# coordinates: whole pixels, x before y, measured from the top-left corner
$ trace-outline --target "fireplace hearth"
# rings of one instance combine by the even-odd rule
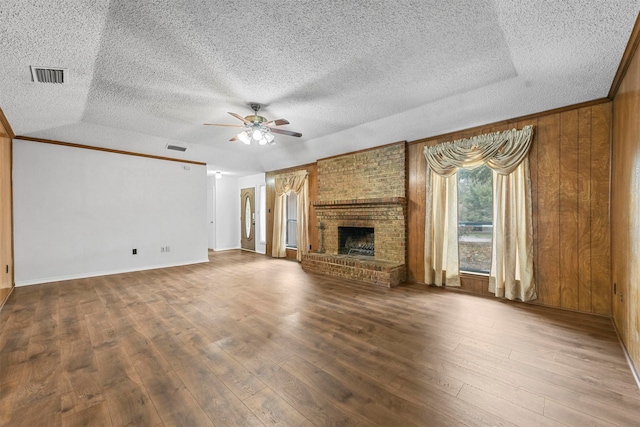
[[[352,255],[371,256],[375,256],[375,235],[374,228],[370,227],[348,227],[340,226],[338,230],[339,245],[338,252],[340,254]]]

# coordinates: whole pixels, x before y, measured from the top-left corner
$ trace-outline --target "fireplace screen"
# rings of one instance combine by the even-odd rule
[[[337,253],[342,254],[357,255],[374,256],[374,228],[362,227],[338,227],[339,248]]]

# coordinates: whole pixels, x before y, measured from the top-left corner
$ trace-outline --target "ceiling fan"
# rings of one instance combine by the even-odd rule
[[[232,127],[242,128],[243,130],[237,135],[230,139],[230,141],[239,140],[248,146],[253,142],[262,145],[268,144],[273,145],[275,138],[273,134],[280,134],[297,137],[302,137],[301,133],[275,128],[275,126],[286,125],[290,123],[285,119],[278,119],[269,121],[264,117],[257,114],[262,105],[256,103],[249,103],[255,114],[243,117],[235,113],[229,112],[227,113],[243,122],[243,124],[223,124],[205,123],[205,125]]]

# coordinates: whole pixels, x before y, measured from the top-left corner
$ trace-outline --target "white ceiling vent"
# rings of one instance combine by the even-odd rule
[[[173,150],[178,151],[185,152],[187,148],[185,147],[174,145],[169,144],[165,147],[169,150]]]
[[[30,66],[33,81],[43,83],[55,83],[62,84],[68,82],[68,70],[63,68],[46,67],[34,66]]]

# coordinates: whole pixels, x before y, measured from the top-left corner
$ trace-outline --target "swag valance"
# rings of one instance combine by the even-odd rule
[[[520,130],[513,129],[507,131],[491,133],[453,141],[429,147],[425,147],[424,152],[427,162],[432,171],[440,176],[447,177],[454,175],[460,168],[473,169],[484,164],[499,174],[508,175],[513,172],[528,154],[532,138],[533,126],[527,126]]]

